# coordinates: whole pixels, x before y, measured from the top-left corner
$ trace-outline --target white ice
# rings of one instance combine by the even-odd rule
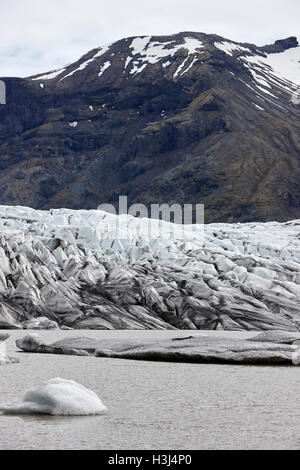
[[[82,415],[97,415],[102,414],[107,410],[99,397],[92,391],[79,384],[72,380],[67,380],[59,378],[48,380],[48,381],[41,385],[31,389],[26,392],[20,401],[6,405],[0,406],[0,411],[6,414],[35,414],[77,416]]]
[[[204,46],[200,40],[189,37],[185,37],[182,43],[178,44],[174,41],[162,42],[152,41],[150,36],[142,37],[134,38],[131,43],[132,55],[141,57],[136,58],[135,61],[134,66],[130,72],[133,76],[140,72],[149,64],[155,64],[165,57],[170,56],[174,56],[177,51],[184,49],[188,51],[187,59],[191,55],[198,53]],[[181,65],[179,71],[175,74],[174,79],[178,75],[182,67]]]
[[[100,68],[99,77],[111,66],[111,62],[110,61],[106,61]]]
[[[225,41],[221,41],[223,42],[215,42],[214,45],[217,48],[221,50],[227,54],[228,55],[233,56],[233,52],[247,52],[251,53],[250,49],[244,47],[240,45],[231,42]]]
[[[57,209],[49,211],[38,211],[24,207],[0,206],[0,293],[4,300],[0,307],[0,318],[4,321],[18,323],[22,320],[16,315],[15,308],[33,317],[47,317],[78,328],[88,321],[99,321],[99,315],[104,315],[108,326],[111,317],[110,308],[101,304],[88,305],[88,298],[83,299],[81,286],[113,286],[114,295],[134,296],[129,279],[133,278],[143,285],[144,313],[148,318],[153,310],[152,305],[159,305],[160,311],[167,311],[191,320],[198,326],[203,309],[222,311],[226,329],[234,327],[261,327],[261,322],[279,328],[296,328],[299,322],[300,276],[300,221],[234,224],[219,224],[182,226],[151,219],[141,219],[126,215],[117,216],[98,210],[79,210]],[[132,298],[129,304],[125,299],[122,312],[114,305],[114,315],[124,319],[130,313],[131,317],[127,324],[134,327],[143,325],[140,312],[135,310],[141,301]],[[180,283],[184,278],[189,284],[188,306],[180,290]],[[119,280],[129,285],[128,290],[119,292]],[[161,320],[155,319],[155,327],[161,326]],[[228,320],[234,314],[234,320]],[[192,301],[194,308],[189,307]]]
[[[69,122],[69,126],[73,128],[76,128],[78,124],[78,122],[76,121],[72,122]]]
[[[57,69],[53,71],[51,71],[43,75],[40,75],[34,78],[31,79],[34,80],[49,80],[55,78],[63,73],[66,69],[67,68],[60,68],[62,69]]]

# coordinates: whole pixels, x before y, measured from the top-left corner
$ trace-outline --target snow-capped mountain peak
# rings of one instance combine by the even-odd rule
[[[87,54],[76,62],[61,69],[34,76],[31,80],[52,80],[56,79],[60,82],[95,65],[99,66],[99,77],[116,61],[120,59],[125,72],[134,75],[141,73],[147,67],[158,63],[165,69],[175,62],[174,55],[179,56],[182,60],[173,76],[175,78],[187,71],[187,63],[190,56],[195,61],[208,52],[217,49],[232,57],[240,59],[245,66],[262,69],[262,73],[269,73],[289,82],[299,83],[300,49],[297,42],[292,43],[292,49],[288,43],[287,49],[282,48],[279,53],[272,50],[268,53],[263,52],[264,48],[260,48],[253,45],[245,45],[226,40],[213,41],[214,36],[205,35],[200,33],[183,33],[172,38],[168,36],[155,37],[144,36],[129,38],[105,45]],[[272,82],[272,76],[267,78]],[[177,71],[180,66],[181,72]]]

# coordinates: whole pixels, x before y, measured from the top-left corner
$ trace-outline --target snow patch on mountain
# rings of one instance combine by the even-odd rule
[[[267,53],[259,52],[259,48],[250,48],[234,42],[225,40],[213,42],[214,47],[242,63],[250,70],[256,87],[265,94],[271,94],[276,99],[276,92],[287,92],[292,96],[300,83],[300,46],[291,48],[279,53]],[[176,60],[177,67],[173,75],[174,79],[188,72],[196,63],[207,44],[196,38],[188,36],[178,39],[166,41],[156,40],[151,36],[141,36],[133,38],[127,38],[125,48],[129,54],[126,58],[122,57],[124,61],[124,74],[126,70],[133,77],[139,74],[149,65],[154,65],[158,63],[166,70],[174,61],[174,56],[181,49],[187,51],[181,61]],[[114,43],[110,43],[101,47],[88,59],[81,58],[78,65],[72,64],[45,74],[36,76],[31,80],[51,80],[59,77],[61,82],[84,70],[90,65],[107,53]],[[112,64],[114,53],[110,53],[111,59],[99,64],[100,69],[98,74],[99,78]]]
[[[3,362],[4,362],[6,355],[6,345],[5,340],[3,340],[0,336],[0,365],[2,361]]]
[[[40,75],[36,77],[32,78],[32,80],[48,80],[53,79],[57,77],[63,73],[65,72],[66,68],[62,68],[60,69],[56,69],[55,71],[51,71],[43,75]]]
[[[85,61],[78,67],[74,70],[69,73],[59,80],[61,81],[71,76],[80,71],[84,70],[88,65],[94,61],[95,56]]]
[[[267,73],[269,72],[272,73],[279,78],[286,80],[290,83],[300,84],[300,46],[292,48],[279,53],[266,54],[266,57],[260,56],[246,56],[245,61],[252,65],[262,69]]]
[[[83,70],[90,64],[94,62],[95,59],[99,58],[107,52],[112,44],[112,43],[101,46],[93,56],[89,59],[85,60],[77,67],[73,70],[62,77],[59,81],[60,82],[64,80],[69,77],[73,76],[74,74]],[[74,64],[71,64],[70,66],[66,66],[63,68],[52,71],[43,75],[40,75],[36,77],[32,78],[32,80],[38,80],[45,79],[49,80],[53,79],[66,72],[69,68],[74,66]],[[78,60],[82,60],[82,58]]]
[[[100,68],[99,77],[111,66],[111,62],[110,61],[106,61]]]
[[[193,66],[198,59],[198,57],[194,57],[190,64],[188,66],[181,74],[182,75],[188,72]]]
[[[69,126],[73,128],[76,128],[78,126],[78,122],[76,121],[72,122],[69,122]]]
[[[224,41],[219,42],[215,42],[214,46],[222,51],[226,54],[232,57],[243,63],[246,68],[251,72],[255,85],[259,91],[272,96],[272,98],[278,99],[277,92],[287,92],[291,95],[295,94],[295,90],[299,89],[300,81],[300,46],[291,48],[279,53],[264,53],[256,51],[232,42]],[[272,94],[269,90],[273,90]]]
[[[254,106],[258,109],[262,111],[264,111],[264,108],[263,108],[258,105],[254,103],[251,103],[255,105]]]

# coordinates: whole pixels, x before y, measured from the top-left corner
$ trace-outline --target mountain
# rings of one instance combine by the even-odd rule
[[[204,203],[206,222],[268,221],[300,218],[300,118],[299,97],[296,84],[300,79],[300,48],[296,38],[292,37],[264,47],[234,42],[215,35],[190,32],[184,32],[175,35],[127,38],[91,51],[76,62],[61,69],[27,78],[2,78],[6,85],[6,105],[0,105],[0,204],[24,205],[39,209],[66,207],[74,209],[96,209],[100,203],[116,203],[119,195],[128,195],[129,203]]]
[[[209,224],[203,225],[181,226],[152,219],[141,219],[126,215],[118,216],[103,211],[67,210],[36,211],[25,207],[0,206],[0,328],[21,325],[27,328],[51,328],[56,326],[80,329],[161,329],[276,330],[300,331],[299,305],[300,291],[300,220],[286,223]],[[166,238],[166,227],[172,231]]]

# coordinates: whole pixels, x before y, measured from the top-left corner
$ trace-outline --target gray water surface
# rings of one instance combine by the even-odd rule
[[[212,365],[134,361],[117,359],[17,353],[14,344],[15,339],[28,333],[23,331],[13,331],[8,342],[8,353],[20,357],[20,364],[0,366],[0,402],[4,403],[19,398],[24,391],[51,378],[58,377],[74,380],[96,392],[108,408],[107,414],[102,416],[79,417],[19,416],[0,416],[0,449],[173,449],[300,449],[299,367]],[[67,336],[81,335],[96,338],[142,338],[152,339],[183,336],[196,333],[184,331],[54,331],[50,332],[38,332],[43,339],[52,342]],[[230,336],[248,337],[254,333],[224,333]],[[207,332],[212,335],[225,335],[219,332]]]

